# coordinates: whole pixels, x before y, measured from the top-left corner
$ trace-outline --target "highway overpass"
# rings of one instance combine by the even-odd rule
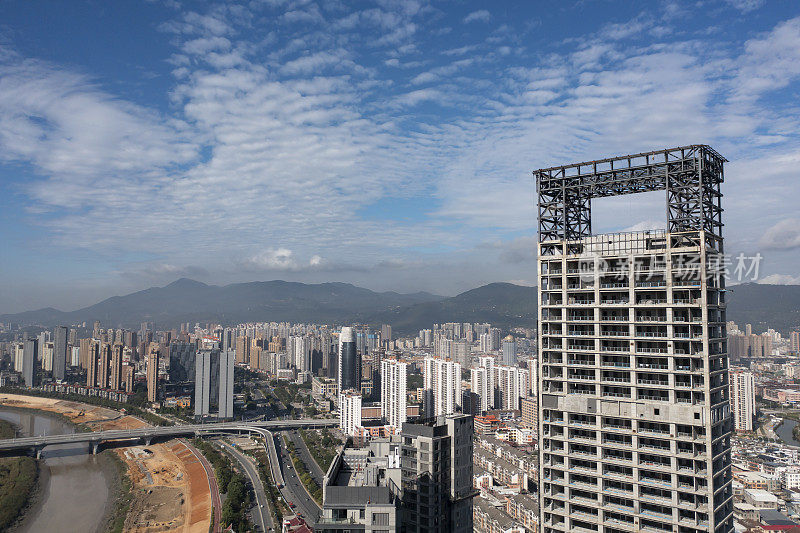
[[[104,443],[140,442],[148,445],[154,440],[166,440],[176,437],[192,437],[223,433],[240,433],[244,432],[264,434],[264,430],[274,430],[333,427],[338,425],[338,421],[333,419],[289,419],[281,420],[238,422],[229,422],[148,427],[136,429],[113,430],[55,435],[37,436],[0,440],[0,455],[17,455],[32,452],[38,457],[44,447],[56,444],[89,443],[94,454]]]

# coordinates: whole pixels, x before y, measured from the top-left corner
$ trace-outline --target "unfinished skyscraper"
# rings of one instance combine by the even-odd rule
[[[580,532],[621,533],[632,531],[689,533],[733,531],[730,442],[731,425],[726,347],[721,194],[724,158],[707,145],[696,145],[536,170],[539,216],[539,349],[540,499],[543,533]],[[664,190],[667,204],[667,230],[597,235],[591,233],[591,200],[595,198]]]

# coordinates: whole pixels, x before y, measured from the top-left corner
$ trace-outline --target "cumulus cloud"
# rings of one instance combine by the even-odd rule
[[[186,124],[160,115],[149,109],[121,100],[97,87],[96,83],[87,76],[44,61],[28,59],[12,54],[4,58],[0,57],[0,161],[30,161],[42,174],[54,176],[74,175],[82,177],[64,185],[101,186],[92,177],[142,172],[152,173],[157,170],[191,162],[196,157],[197,143],[191,137]],[[48,202],[58,200],[54,195],[43,199]],[[72,195],[64,200],[76,200]]]
[[[783,250],[788,250],[800,247],[800,219],[793,218],[789,218],[781,221],[768,228],[761,237],[760,242],[761,246],[766,249]]]
[[[464,23],[478,22],[487,22],[491,19],[491,15],[489,11],[485,10],[477,10],[468,14],[464,19]]]
[[[415,264],[420,250],[469,249],[477,242],[499,242],[490,255],[495,264],[521,269],[535,253],[535,238],[516,238],[536,227],[535,188],[530,169],[693,142],[710,142],[732,161],[725,170],[726,236],[771,248],[794,249],[800,245],[785,198],[796,197],[798,109],[789,99],[765,103],[768,96],[795,83],[800,73],[800,18],[779,22],[773,28],[724,41],[661,31],[670,41],[653,40],[654,21],[640,16],[571,40],[545,54],[523,47],[510,28],[494,31],[488,40],[465,42],[453,38],[437,49],[448,26],[434,8],[412,1],[383,3],[364,11],[298,5],[287,15],[287,6],[212,6],[202,13],[185,12],[163,27],[175,48],[169,65],[174,72],[167,113],[134,103],[80,70],[5,53],[0,56],[0,161],[31,164],[37,175],[22,185],[27,212],[48,214],[38,219],[57,243],[107,256],[136,252],[169,265],[196,264],[210,257],[239,257],[232,266],[244,271],[277,270],[299,273],[354,269],[353,265],[394,266],[402,273],[422,273],[429,263]],[[376,205],[399,191],[413,201],[433,203],[424,216],[386,217],[363,215],[363,205]],[[635,200],[596,221],[595,228],[623,229],[619,214],[631,213],[633,222],[658,218],[655,205]],[[448,22],[487,22],[492,16],[483,9]],[[263,35],[258,20],[276,21]],[[502,279],[525,279],[525,272],[508,273]],[[648,47],[636,40],[650,35]],[[174,250],[189,250],[178,260]]]

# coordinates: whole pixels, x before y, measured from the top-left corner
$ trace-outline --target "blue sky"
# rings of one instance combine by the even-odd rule
[[[423,1],[331,2],[269,0],[219,4],[170,1],[71,2],[11,0],[0,4],[0,269],[0,313],[52,306],[67,309],[186,276],[212,283],[278,278],[312,282],[340,280],[379,290],[426,290],[448,295],[491,281],[535,282],[535,223],[533,168],[695,143],[709,143],[729,159],[724,187],[727,251],[764,254],[760,277],[767,283],[800,283],[799,146],[800,6],[794,1],[729,0],[642,2],[427,2]],[[612,231],[662,225],[665,217],[662,195],[598,201],[594,212],[595,230]]]

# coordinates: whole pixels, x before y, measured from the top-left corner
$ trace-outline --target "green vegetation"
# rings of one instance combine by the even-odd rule
[[[132,499],[132,484],[128,475],[126,465],[113,450],[106,450],[101,453],[107,456],[114,464],[118,472],[120,483],[119,489],[116,497],[114,510],[109,520],[107,530],[110,533],[121,533],[124,528],[124,523],[128,513]]]
[[[30,457],[11,457],[9,458],[0,458],[0,531],[4,531],[10,527],[29,503],[35,488],[38,475],[38,466],[36,460]],[[0,438],[12,438],[16,436],[16,430],[12,424],[0,419]]]
[[[416,392],[417,389],[423,386],[423,375],[419,373],[409,373],[407,376],[407,390],[409,391]]]
[[[160,414],[167,414],[175,417],[187,422],[194,423],[194,410],[190,407],[162,407],[156,411]]]
[[[54,393],[33,389],[24,389],[12,387],[0,387],[0,393],[16,394],[28,396],[43,397],[76,402],[103,407],[116,410],[124,410],[129,414],[134,415],[143,419],[152,425],[161,426],[167,426],[174,425],[172,422],[147,411],[130,403],[122,403],[102,398],[75,394],[70,394]]]
[[[16,430],[13,424],[4,420],[0,419],[0,439],[7,439],[16,437]]]
[[[213,466],[220,492],[226,496],[221,512],[221,522],[226,526],[232,526],[235,531],[247,531],[251,529],[246,513],[252,503],[247,478],[242,474],[233,469],[231,459],[211,444],[200,439],[195,439],[194,444],[203,454]]]
[[[308,467],[300,458],[293,444],[289,440],[285,434],[283,437],[286,446],[292,458],[293,464],[303,485],[314,500],[321,506],[323,493],[321,488],[311,476]]]
[[[324,472],[327,470],[337,453],[336,447],[342,443],[332,435],[328,429],[320,430],[300,430],[300,433],[313,458]]]

